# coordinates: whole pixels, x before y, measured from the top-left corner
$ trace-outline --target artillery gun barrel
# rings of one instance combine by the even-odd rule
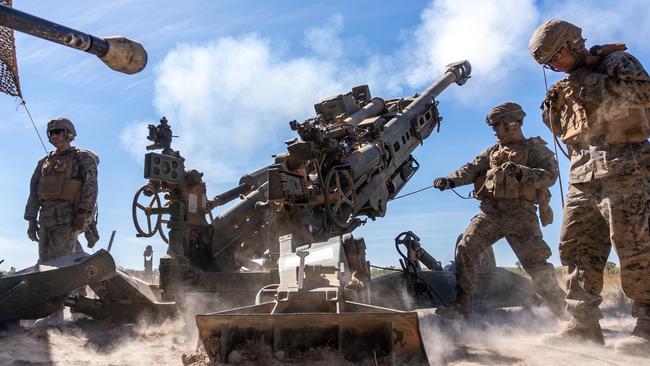
[[[431,99],[436,97],[450,85],[455,82],[459,85],[463,85],[470,76],[471,70],[471,64],[466,60],[447,65],[447,69],[444,75],[436,82],[428,88],[404,109],[404,114],[411,110],[421,110],[422,104],[426,104],[430,103]]]
[[[0,18],[0,24],[6,27],[44,39],[100,56],[104,56],[108,51],[108,45],[106,41],[102,39],[49,21],[17,10],[5,5],[1,5]]]
[[[100,38],[17,10],[9,6],[0,4],[0,25],[47,40],[96,55],[108,66],[114,70],[129,74],[137,73],[146,67],[147,55],[142,45],[125,37],[114,37]]]
[[[465,60],[448,65],[445,74],[436,82],[428,88],[404,109],[403,113],[406,114],[410,110],[420,110],[423,105],[430,103],[430,101],[441,93],[451,84],[455,82],[459,85],[463,85],[470,76],[471,70],[471,66],[469,62]],[[385,103],[383,99],[374,97],[367,105],[344,120],[345,123],[355,126],[365,119],[378,115],[385,109]]]

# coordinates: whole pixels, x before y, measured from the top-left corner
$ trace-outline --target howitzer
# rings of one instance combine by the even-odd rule
[[[100,38],[17,10],[6,5],[0,4],[0,25],[9,28],[41,38],[73,48],[96,55],[111,69],[128,74],[136,73],[145,68],[147,61],[147,54],[142,45],[125,37],[119,36]]]
[[[163,149],[162,153],[150,152],[145,157],[145,176],[150,182],[137,191],[133,204],[133,219],[139,236],[148,237],[160,233],[169,244],[169,258],[161,258],[161,289],[174,282],[174,269],[167,271],[166,266],[184,266],[186,271],[201,270],[191,275],[184,274],[184,278],[204,276],[207,272],[216,273],[237,272],[242,268],[273,272],[277,266],[279,236],[291,234],[296,245],[324,240],[351,232],[362,223],[361,216],[373,218],[385,216],[387,202],[394,198],[418,169],[418,164],[411,154],[441,123],[435,98],[452,83],[463,84],[470,75],[470,64],[466,61],[450,65],[444,75],[421,94],[406,98],[384,100],[371,95],[367,85],[354,87],[351,92],[327,99],[315,105],[316,115],[301,123],[292,120],[289,125],[300,137],[287,143],[287,152],[276,155],[275,162],[241,178],[238,186],[208,200],[201,173],[195,170],[186,171],[180,153],[171,149],[172,131],[164,117],[158,126],[149,126],[150,150]],[[240,197],[239,201],[216,217],[211,216],[212,209]],[[196,279],[195,283],[217,282]]]

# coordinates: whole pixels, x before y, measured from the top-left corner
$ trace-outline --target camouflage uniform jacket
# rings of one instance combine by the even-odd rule
[[[602,57],[597,64],[577,69],[550,87],[542,106],[544,121],[554,134],[559,137],[567,144],[571,156],[570,183],[581,183],[608,177],[616,177],[646,174],[650,158],[650,145],[647,141],[650,131],[650,78],[638,60],[628,53],[618,51]]]
[[[481,153],[471,162],[466,164],[446,177],[459,186],[474,183],[477,198],[481,200],[492,197],[500,198],[496,195],[486,194],[479,194],[489,185],[499,185],[491,178],[499,173],[502,164],[508,161],[518,164],[522,172],[521,177],[511,178],[514,185],[527,187],[534,191],[545,191],[554,184],[558,176],[558,166],[553,154],[546,146],[546,142],[539,137],[533,137],[516,144],[505,145],[498,142]],[[534,202],[535,198],[514,196],[509,198],[523,198]],[[491,187],[497,190],[501,187]]]
[[[30,182],[30,194],[26,206],[24,216],[26,220],[35,219],[41,209],[40,220],[46,220],[45,224],[59,224],[71,221],[77,210],[84,210],[91,214],[95,209],[98,192],[97,167],[99,160],[96,154],[88,150],[72,147],[59,155],[56,151],[50,152],[38,162]],[[81,188],[74,203],[59,200],[45,201],[40,199],[38,193],[39,183],[42,177],[47,174],[47,170],[66,160],[71,160],[71,179],[81,182]],[[49,216],[56,216],[59,218],[53,218]]]

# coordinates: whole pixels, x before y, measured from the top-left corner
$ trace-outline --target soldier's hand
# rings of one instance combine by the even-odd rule
[[[504,162],[501,167],[505,174],[520,179],[522,175],[522,171],[521,166],[515,163],[511,162]]]
[[[434,180],[433,185],[434,187],[439,189],[442,191],[455,187],[455,183],[451,180],[447,178],[443,177],[439,177]]]
[[[78,233],[84,231],[87,219],[86,215],[82,214],[78,214],[73,218],[72,225],[72,229],[73,231]]]
[[[33,241],[38,242],[39,240],[38,234],[39,228],[38,224],[35,218],[31,220],[29,220],[29,226],[27,232],[28,238]]]

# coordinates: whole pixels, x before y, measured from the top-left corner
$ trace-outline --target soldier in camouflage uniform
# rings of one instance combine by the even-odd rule
[[[446,177],[437,178],[433,185],[441,190],[474,183],[475,197],[481,201],[479,213],[474,217],[464,233],[456,251],[457,301],[452,307],[438,309],[441,315],[467,315],[470,309],[470,301],[476,266],[481,253],[500,239],[505,237],[526,271],[531,277],[538,293],[557,316],[562,318],[566,317],[564,294],[555,278],[553,265],[547,261],[551,254],[549,247],[543,240],[535,205],[539,204],[543,224],[547,226],[552,220],[552,212],[549,205],[550,195],[548,188],[554,184],[558,175],[557,163],[551,151],[545,147],[546,143],[539,137],[525,138],[521,129],[525,113],[517,103],[503,103],[492,109],[488,114],[486,121],[494,130],[499,142],[481,153],[472,161]]]
[[[632,336],[616,343],[617,352],[650,356],[650,254],[648,173],[650,145],[647,140],[650,135],[650,78],[638,60],[624,51],[626,47],[621,44],[597,46],[587,50],[579,27],[562,20],[549,20],[537,28],[530,41],[529,49],[536,61],[554,70],[567,73],[566,77],[558,81],[550,88],[542,105],[544,121],[555,135],[567,145],[570,153],[570,185],[565,206],[560,243],[560,253],[568,289],[567,301],[572,317],[570,322],[558,333],[544,337],[546,342],[559,343],[570,339],[605,344],[599,322],[602,317],[599,307],[603,285],[603,271],[613,244],[619,257],[621,284],[626,295],[633,300],[633,315],[638,320]]]
[[[57,118],[48,122],[47,129],[49,141],[57,148],[39,161],[32,176],[30,184],[30,194],[26,205],[24,217],[29,223],[28,238],[39,243],[39,263],[55,258],[72,254],[78,245],[77,236],[86,230],[88,224],[92,224],[95,210],[98,190],[97,173],[98,158],[93,152],[70,146],[76,135],[75,128],[68,118]],[[88,242],[90,247],[95,243]]]

